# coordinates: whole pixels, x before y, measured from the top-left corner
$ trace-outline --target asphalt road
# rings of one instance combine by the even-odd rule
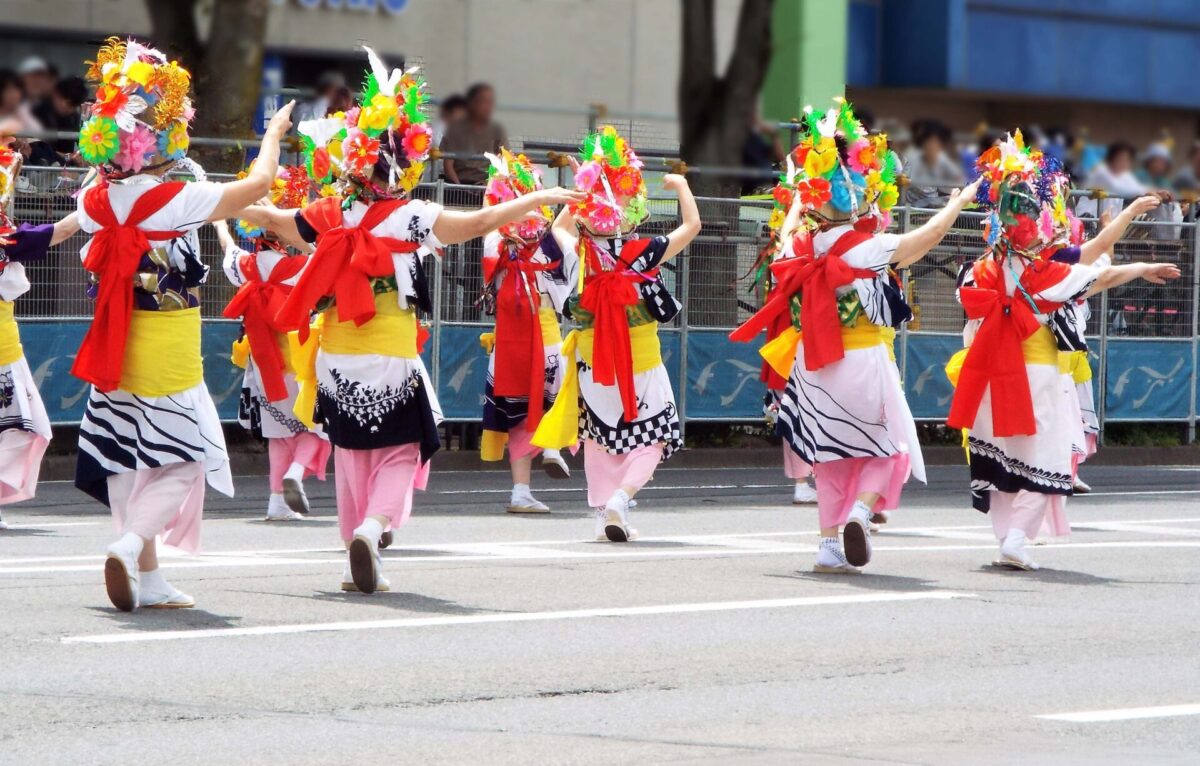
[[[1091,467],[1084,472],[1096,491],[1070,505],[1076,531],[1068,543],[1035,548],[1042,572],[1009,574],[989,567],[995,549],[986,518],[968,509],[962,469],[934,468],[930,488],[916,489],[876,541],[876,561],[859,578],[811,575],[816,538],[815,509],[792,507],[786,479],[769,469],[672,469],[667,464],[632,517],[644,539],[624,546],[591,542],[580,479],[534,488],[556,511],[547,517],[505,516],[506,476],[499,472],[438,472],[384,562],[394,592],[370,597],[338,591],[342,566],[329,487],[313,486],[314,519],[289,525],[263,523],[265,479],[238,479],[239,499],[210,498],[203,556],[165,559],[167,577],[198,599],[197,609],[123,614],[109,607],[102,584],[102,553],[113,534],[106,512],[63,483],[46,484],[37,500],[4,510],[12,529],[0,534],[0,764],[570,763],[689,762],[876,764],[1194,764],[1200,751],[1200,470]]]

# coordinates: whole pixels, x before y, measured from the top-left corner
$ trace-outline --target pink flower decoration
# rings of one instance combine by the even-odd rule
[[[593,161],[589,161],[582,164],[576,172],[574,177],[576,189],[583,191],[590,191],[596,184],[602,171],[600,165]]]
[[[592,229],[598,233],[612,233],[619,229],[621,222],[621,212],[606,202],[597,201],[591,210],[589,217]]]
[[[860,139],[849,147],[847,153],[850,166],[856,172],[865,176],[870,169],[869,165],[863,162],[863,158],[860,155],[864,150],[869,152],[872,147],[870,142],[866,139]]]
[[[493,178],[489,183],[486,193],[490,198],[494,199],[496,204],[514,199],[516,197],[509,183],[498,178]]]
[[[410,124],[405,132],[402,142],[402,146],[409,161],[414,162],[422,161],[429,154],[432,144],[432,131],[427,123]]]
[[[627,156],[628,164],[633,167],[639,169],[643,168],[644,164],[632,149],[627,149]]]
[[[144,167],[146,160],[157,151],[157,137],[147,126],[140,124],[135,124],[133,131],[120,133],[120,148],[113,160],[117,167],[127,172],[138,172]]]

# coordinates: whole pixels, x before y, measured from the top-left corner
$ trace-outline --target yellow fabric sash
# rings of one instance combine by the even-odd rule
[[[315,427],[314,419],[317,388],[316,375],[316,360],[317,352],[321,345],[325,318],[323,314],[317,317],[310,329],[310,333],[306,342],[301,345],[297,331],[288,334],[288,358],[293,366],[298,389],[296,401],[293,407],[293,413],[309,430]]]
[[[19,330],[14,317],[14,304],[9,301],[0,301],[0,365],[9,365],[23,357],[23,349],[20,341]]]
[[[204,382],[201,349],[201,316],[199,307],[172,311],[132,311],[119,389],[142,397],[160,397],[183,392]]]
[[[294,373],[291,356],[291,349],[293,344],[299,344],[297,331],[293,331],[286,334],[276,334],[276,340],[283,359],[285,372]],[[233,342],[231,349],[231,361],[235,366],[245,370],[250,356],[250,346],[248,337],[243,336]]]
[[[1059,366],[1061,371],[1072,376],[1073,381],[1077,384],[1089,382],[1093,379],[1093,375],[1087,350],[1078,350],[1076,351],[1059,351]]]
[[[760,350],[760,354],[781,377],[789,378],[794,366],[799,345],[803,339],[803,333],[789,326],[775,338],[764,345]],[[890,349],[890,341],[883,330],[891,330],[890,340],[894,340],[895,334],[894,329],[881,327],[872,323],[864,316],[860,315],[855,325],[850,327],[843,326],[841,330],[843,346],[846,351],[867,348],[882,344],[889,346],[889,353],[894,362],[894,354]]]
[[[325,319],[320,346],[327,353],[345,355],[377,355],[400,358],[417,358],[417,326],[415,310],[411,308],[403,309],[398,305],[395,291],[375,295],[376,315],[360,327],[355,325],[353,321],[341,322],[336,321],[336,307],[324,312]]]
[[[562,354],[567,363],[564,381],[553,406],[543,417],[532,439],[533,444],[544,449],[560,449],[575,446],[579,440],[578,428],[580,412],[580,389],[575,355],[576,350],[588,366],[592,364],[594,333],[592,329],[576,329],[569,333],[563,343]],[[634,375],[646,372],[662,364],[657,321],[629,328]]]

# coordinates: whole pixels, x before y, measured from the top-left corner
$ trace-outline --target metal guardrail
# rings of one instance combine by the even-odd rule
[[[1191,361],[1188,437],[1191,442],[1195,433],[1200,333],[1200,225],[1193,221],[1180,223],[1136,222],[1113,250],[1116,263],[1144,260],[1176,263],[1183,273],[1182,279],[1164,286],[1131,284],[1091,299],[1092,318],[1088,330],[1099,357],[1098,379],[1103,381],[1109,340],[1175,340],[1189,345]],[[683,254],[664,269],[664,280],[686,308],[663,332],[678,335],[685,370],[689,333],[726,331],[743,322],[757,307],[746,276],[768,238],[766,223],[772,207],[768,200],[699,198],[703,230]],[[907,363],[909,336],[958,334],[964,317],[953,295],[958,267],[973,260],[981,251],[982,214],[968,211],[961,214],[951,233],[924,260],[907,271],[903,278],[913,297],[915,320],[900,333],[896,351],[903,376]],[[438,382],[442,326],[488,328],[493,320],[483,314],[478,298],[482,294],[481,240],[448,247],[440,258],[427,265],[435,303],[431,321],[434,383]],[[22,320],[89,319],[93,310],[85,294],[86,276],[77,259],[85,238],[79,234],[55,248],[50,258],[27,269],[34,288],[15,305]],[[83,169],[26,167],[13,203],[15,221],[37,223],[54,221],[76,208],[74,196]],[[202,315],[215,321],[234,291],[220,272],[221,255],[213,230],[207,226],[200,230],[201,249],[212,271],[202,298]],[[414,195],[458,209],[476,209],[482,202],[482,188],[449,184],[439,181],[420,185]],[[671,197],[650,200],[650,218],[640,231],[644,235],[667,233],[678,224],[677,202]],[[921,225],[936,211],[896,207],[892,214],[892,231],[903,233]],[[1097,386],[1098,413],[1105,418],[1104,386]],[[687,386],[680,386],[680,410],[686,414]],[[228,180],[229,176],[212,174],[212,180]]]

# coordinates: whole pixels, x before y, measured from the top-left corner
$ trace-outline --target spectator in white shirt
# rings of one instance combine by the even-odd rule
[[[951,137],[950,131],[943,125],[934,121],[924,121],[913,126],[914,146],[904,158],[903,163],[909,184],[904,190],[904,204],[916,207],[941,207],[948,197],[952,189],[963,185],[965,181],[961,165],[948,155],[946,149]]]

